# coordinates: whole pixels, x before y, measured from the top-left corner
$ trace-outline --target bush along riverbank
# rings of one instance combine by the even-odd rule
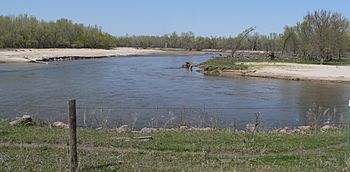
[[[207,75],[217,76],[221,74],[224,71],[226,71],[231,70],[229,71],[234,71],[238,74],[242,74],[249,69],[249,66],[242,64],[244,63],[239,63],[236,61],[224,58],[212,58],[205,62],[198,65],[196,66],[200,68],[201,68],[204,74]]]
[[[140,170],[145,171],[247,171],[334,171],[347,170],[344,155],[346,135],[346,130],[332,128],[321,130],[309,128],[304,128],[304,132],[260,132],[254,129],[250,131],[241,131],[229,129],[216,129],[212,128],[202,129],[182,126],[178,128],[168,129],[150,129],[136,132],[129,130],[127,126],[123,126],[116,129],[86,129],[78,128],[77,134],[78,138],[78,155],[79,163],[78,170],[83,171],[111,171],[115,170],[126,171]],[[69,131],[65,125],[37,123],[28,122],[11,126],[8,121],[2,121],[0,125],[0,171],[65,171],[69,169],[68,138]]]

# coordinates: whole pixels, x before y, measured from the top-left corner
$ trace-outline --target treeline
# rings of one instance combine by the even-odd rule
[[[307,58],[318,58],[324,61],[324,60],[329,61],[335,58],[339,59],[343,56],[345,52],[349,51],[350,46],[349,27],[349,20],[347,19],[339,13],[333,13],[329,11],[321,10],[310,13],[305,16],[303,21],[298,23],[294,26],[287,26],[284,28],[284,32],[279,39],[281,39],[281,43],[280,48],[282,52],[282,56],[286,51],[300,57]]]
[[[230,37],[229,38],[223,37],[209,37],[195,36],[194,32],[188,31],[190,32],[183,32],[179,34],[175,32],[161,36],[125,36],[117,37],[117,46],[126,47],[135,47],[146,48],[150,47],[155,48],[182,48],[188,50],[216,49],[230,49],[234,38]]]
[[[293,26],[286,26],[283,33],[273,33],[266,35],[260,34],[255,31],[255,27],[248,28],[241,33],[233,37],[211,37],[195,36],[193,32],[173,33],[160,36],[125,36],[115,37],[102,31],[100,27],[94,26],[85,26],[81,24],[77,24],[67,19],[60,19],[56,21],[48,21],[39,20],[32,16],[25,15],[13,16],[0,16],[0,48],[111,48],[116,46],[125,47],[154,48],[181,48],[189,50],[217,49],[226,50],[232,50],[232,56],[235,56],[236,50],[259,50],[266,51],[273,56],[295,56],[308,59],[330,60],[343,57],[346,52],[350,51],[349,20],[339,13],[322,10],[308,13],[302,21],[297,23]]]
[[[151,47],[183,48],[190,50],[215,49],[230,50],[234,52],[237,50],[259,50],[266,51],[275,56],[297,56],[302,58],[311,59],[330,60],[343,57],[344,53],[350,50],[349,20],[339,13],[334,13],[329,11],[321,10],[307,14],[302,21],[293,26],[286,26],[282,34],[274,33],[263,35],[255,32],[255,28],[249,28],[237,36],[233,37],[206,37],[196,36],[191,32],[185,32],[180,34],[174,33],[161,36],[129,36],[117,37],[117,46],[140,47],[144,48]]]
[[[116,46],[116,39],[109,34],[102,32],[100,27],[94,26],[85,26],[81,24],[77,24],[67,19],[60,19],[56,21],[46,22],[48,21],[39,20],[33,16],[23,15],[17,16],[0,16],[0,48],[110,48]]]

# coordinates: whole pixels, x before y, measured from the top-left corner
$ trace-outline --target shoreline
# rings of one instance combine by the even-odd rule
[[[44,63],[50,61],[70,60],[87,59],[97,58],[114,57],[137,56],[160,55],[177,55],[181,56],[192,55],[203,55],[211,52],[205,51],[195,51],[177,50],[165,49],[167,50],[157,49],[142,49],[126,47],[118,47],[110,50],[104,49],[96,49],[84,48],[80,49],[68,48],[60,48],[38,49],[4,49],[0,50],[0,63],[26,63],[30,62],[39,63]]]
[[[335,83],[350,83],[350,65],[348,66],[344,65],[340,66],[332,65],[323,65],[307,64],[285,63],[278,63],[256,62],[247,62],[243,65],[247,65],[249,69],[247,70],[242,70],[222,69],[224,70],[217,69],[217,75],[221,76],[230,77],[240,76],[245,77],[256,77],[260,78],[281,79],[285,80],[306,81],[330,82]]]

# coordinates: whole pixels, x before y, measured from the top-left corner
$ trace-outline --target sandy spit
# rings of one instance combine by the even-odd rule
[[[270,78],[292,80],[299,80],[318,81],[339,82],[350,83],[350,66],[321,65],[306,64],[284,63],[256,63],[250,62],[252,63],[244,63],[251,66],[250,71],[244,71],[236,72],[238,71],[227,70],[221,71],[221,76],[233,76],[242,75],[250,77],[257,77]]]

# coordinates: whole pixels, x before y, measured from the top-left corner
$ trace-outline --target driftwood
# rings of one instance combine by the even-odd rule
[[[24,115],[20,118],[18,118],[15,120],[10,122],[11,127],[12,126],[21,125],[26,125],[31,124],[32,120],[32,118],[28,115]]]
[[[185,68],[190,70],[191,72],[193,67],[193,66],[190,62],[186,62],[186,63],[182,65],[182,68]]]
[[[132,139],[137,139],[144,140],[148,139],[146,140],[151,140],[154,138],[151,136],[144,136],[140,137],[132,137]]]
[[[114,138],[114,139],[127,142],[132,141],[140,140],[141,141],[148,141],[153,140],[153,137],[151,136],[141,136],[137,137],[118,137]]]
[[[28,63],[38,63],[43,64],[47,64],[49,63],[44,61],[33,59],[28,61],[30,62]]]

